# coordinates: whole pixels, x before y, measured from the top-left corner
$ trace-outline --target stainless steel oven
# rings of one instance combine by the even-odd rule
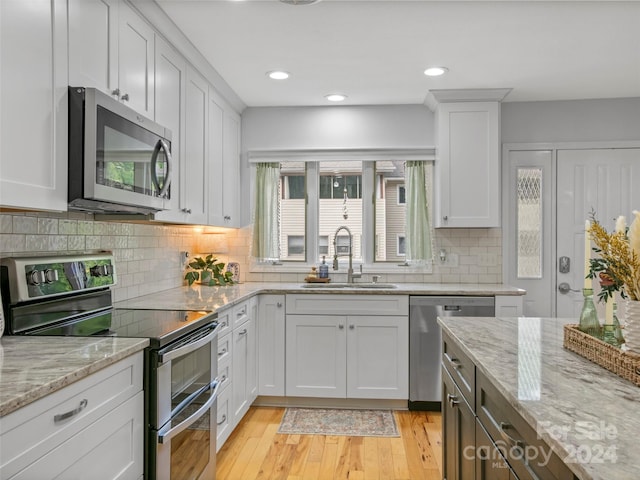
[[[149,405],[149,464],[151,468],[155,467],[155,474],[151,470],[146,478],[167,479],[215,479],[216,431],[216,403],[219,386],[217,375],[217,324],[213,323],[164,348],[149,351],[149,372],[148,385],[151,401]]]
[[[151,345],[145,350],[145,480],[215,479],[216,419],[218,389],[217,346],[218,326],[215,313],[205,311],[134,309],[113,309],[111,290],[116,281],[116,268],[112,257],[108,253],[70,257],[38,257],[4,258],[0,263],[0,287],[6,321],[6,335],[59,335],[82,336],[101,335],[148,338]]]

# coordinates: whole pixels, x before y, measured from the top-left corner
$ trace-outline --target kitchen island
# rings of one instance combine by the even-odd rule
[[[563,324],[576,323],[575,319],[530,318],[476,318],[459,317],[438,320],[442,327],[446,350],[448,340],[475,364],[475,411],[480,421],[487,393],[478,386],[483,380],[517,412],[534,432],[536,437],[553,451],[578,479],[627,480],[639,478],[640,461],[637,436],[640,432],[640,391],[638,387],[595,364],[563,348]],[[544,455],[543,448],[532,449],[527,452],[532,460],[535,454]]]

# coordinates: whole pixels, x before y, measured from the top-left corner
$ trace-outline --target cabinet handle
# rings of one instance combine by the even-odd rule
[[[523,441],[516,439],[510,435],[505,431],[508,429],[513,429],[512,425],[506,422],[500,422],[500,433],[502,437],[505,441],[509,443],[513,446],[517,448],[524,448],[525,445]]]
[[[344,325],[340,324],[339,323],[338,328],[342,330],[343,328],[344,330]]]
[[[220,422],[217,422],[217,425],[221,425],[226,422],[227,418],[226,414],[223,414],[222,418]]]
[[[444,217],[443,215],[443,220],[446,221],[448,220],[448,216],[446,214]]]
[[[192,210],[189,208],[183,208],[182,211],[183,213],[190,214],[192,213]]]
[[[129,94],[127,93],[125,94],[120,97],[122,101],[129,101]]]
[[[88,404],[88,399],[82,399],[78,407],[68,412],[62,414],[58,414],[54,416],[54,423],[58,423],[62,421],[66,420],[78,414],[85,409]]]
[[[119,97],[120,95],[120,89],[118,88],[115,89],[111,91],[113,92],[111,92],[113,96],[115,96]]]
[[[355,327],[352,323],[350,326],[349,324],[349,329],[352,330],[356,329],[355,328]]]
[[[221,378],[221,379],[220,383],[224,383],[227,379],[227,377],[228,376],[224,375]]]
[[[242,310],[237,313],[237,317],[240,317],[246,314],[246,308],[245,306]]]
[[[283,304],[281,303],[283,302],[277,302],[276,306],[279,308],[281,308]]]
[[[450,406],[453,408],[460,403],[457,396],[452,394],[447,394],[447,400]]]
[[[227,215],[225,215],[224,218],[225,221],[230,221],[231,219],[231,217]]]
[[[227,353],[227,349],[225,348],[223,348],[222,351],[218,352],[218,356],[222,356]]]
[[[247,329],[244,329],[237,334],[240,336],[247,334]]]

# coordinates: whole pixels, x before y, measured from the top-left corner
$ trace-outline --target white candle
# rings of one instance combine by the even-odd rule
[[[588,277],[590,268],[591,248],[589,229],[590,229],[590,224],[589,220],[586,220],[585,225],[585,249],[584,256],[585,254],[584,274],[585,278],[583,288],[588,289],[592,289],[592,279]]]
[[[607,297],[605,312],[605,325],[613,325],[613,298],[610,296]]]

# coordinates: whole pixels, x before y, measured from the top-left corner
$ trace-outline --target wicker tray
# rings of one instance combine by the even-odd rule
[[[614,373],[623,378],[630,381],[640,387],[640,355],[629,352],[624,352],[619,349],[583,332],[578,329],[578,325],[572,324],[568,324],[564,326],[564,339],[563,344],[564,348],[568,349]]]

